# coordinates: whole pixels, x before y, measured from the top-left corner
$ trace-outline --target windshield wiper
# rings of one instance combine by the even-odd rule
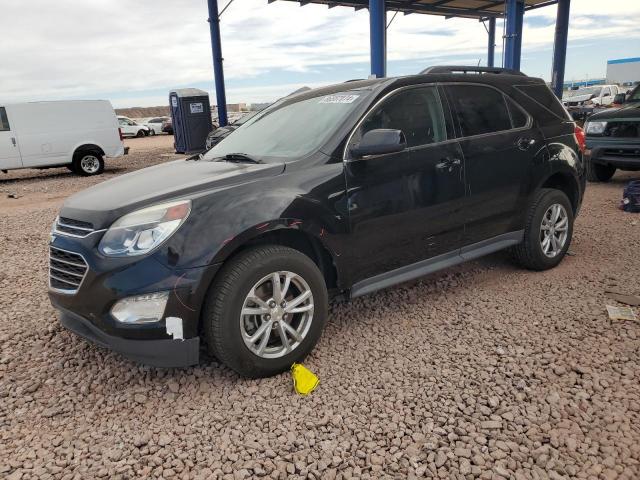
[[[230,153],[223,156],[224,160],[231,162],[243,162],[254,163],[258,164],[259,163],[264,163],[260,160],[252,157],[244,153]]]

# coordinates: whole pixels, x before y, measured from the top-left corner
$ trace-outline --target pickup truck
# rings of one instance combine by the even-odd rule
[[[609,108],[590,116],[585,124],[586,142],[585,154],[587,169],[587,179],[593,182],[604,182],[609,181],[617,169],[629,171],[640,171],[640,84],[629,95],[622,93],[617,94],[614,103],[622,105],[618,108]]]
[[[562,102],[575,121],[583,122],[591,115],[601,110],[605,107],[613,105],[615,96],[624,92],[618,85],[600,85],[596,86],[586,87],[568,91],[563,95]]]

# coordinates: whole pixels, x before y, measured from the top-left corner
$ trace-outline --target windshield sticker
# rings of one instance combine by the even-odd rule
[[[348,104],[352,103],[360,96],[358,95],[348,94],[350,95],[328,95],[322,98],[318,103],[327,103],[336,104],[334,103]]]

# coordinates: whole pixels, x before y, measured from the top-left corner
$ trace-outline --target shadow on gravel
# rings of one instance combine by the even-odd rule
[[[6,176],[12,174],[0,174],[0,185],[7,184],[18,184],[22,182],[28,182],[36,180],[45,180],[64,179],[72,177],[83,178],[92,178],[90,177],[82,177],[70,171],[66,167],[62,168],[50,169],[52,173],[36,171],[31,175],[27,176],[22,175],[20,176],[5,178]],[[96,178],[103,176],[109,176],[126,172],[128,167],[109,166],[105,168],[104,172]]]

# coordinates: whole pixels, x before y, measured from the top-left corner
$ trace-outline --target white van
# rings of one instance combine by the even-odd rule
[[[104,157],[121,157],[125,152],[115,113],[109,101],[99,100],[81,101],[54,101],[8,104],[0,104],[0,170],[6,173],[8,170],[24,168],[45,168],[67,166],[76,173],[87,176],[100,174],[104,169]]]

